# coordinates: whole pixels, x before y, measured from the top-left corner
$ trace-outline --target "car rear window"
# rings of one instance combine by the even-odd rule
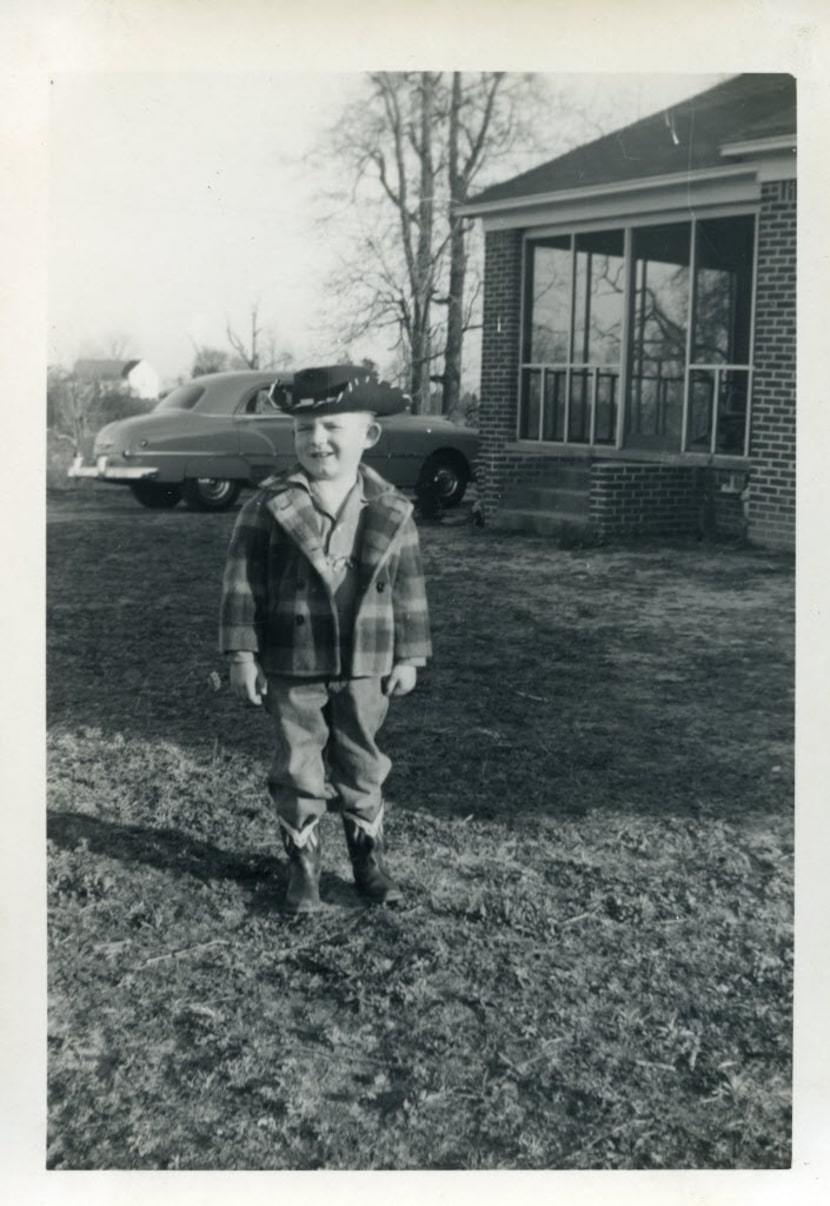
[[[157,404],[154,410],[188,410],[193,409],[198,401],[205,394],[204,386],[188,383],[175,388]]]

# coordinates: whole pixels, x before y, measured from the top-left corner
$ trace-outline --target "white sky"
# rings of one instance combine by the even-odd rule
[[[313,220],[320,215],[319,193],[323,177],[307,160],[348,99],[361,91],[360,74],[172,72],[56,73],[51,88],[49,250],[49,361],[70,367],[77,355],[110,355],[114,338],[125,338],[124,354],[144,357],[165,379],[190,372],[194,343],[227,349],[226,320],[248,341],[251,303],[258,302],[260,324],[274,332],[279,349],[291,352],[298,362],[333,358],[333,333],[322,326],[327,278],[336,261],[335,232],[322,233]],[[550,76],[551,88],[567,87],[581,106],[611,129],[707,87],[722,76],[673,74],[658,76]],[[383,364],[387,335],[352,352],[375,355]],[[477,363],[476,348],[469,347],[467,379]],[[588,128],[584,142],[600,131]]]

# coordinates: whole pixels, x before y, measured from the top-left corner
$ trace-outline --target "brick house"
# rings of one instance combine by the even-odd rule
[[[599,539],[628,534],[744,534],[758,543],[792,548],[795,537],[795,411],[796,107],[794,78],[780,74],[743,74],[482,192],[459,211],[482,219],[485,237],[484,315],[482,351],[480,488],[485,517],[492,526],[555,533],[570,529]]]

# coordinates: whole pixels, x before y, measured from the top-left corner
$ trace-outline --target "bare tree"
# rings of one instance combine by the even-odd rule
[[[332,290],[338,303],[349,307],[340,327],[348,343],[369,332],[391,328],[397,335],[395,349],[405,365],[416,408],[426,404],[430,379],[443,383],[443,411],[455,409],[459,403],[464,333],[477,324],[480,284],[476,267],[470,264],[471,223],[456,211],[496,170],[509,171],[525,165],[529,154],[540,155],[540,131],[545,128],[545,149],[551,154],[550,118],[563,112],[561,101],[545,93],[536,76],[500,73],[403,73],[375,73],[367,77],[367,95],[347,107],[332,134],[326,151],[344,165],[352,190],[328,196],[341,204],[329,217],[342,230],[352,224],[354,254],[343,261]]]
[[[465,328],[464,298],[467,266],[466,234],[470,224],[458,214],[458,207],[469,198],[471,184],[482,164],[498,92],[504,80],[504,73],[487,73],[483,75],[476,90],[464,94],[461,72],[452,72],[448,145],[450,257],[442,408],[445,414],[455,409],[460,399],[463,337]]]
[[[432,143],[435,102],[436,80],[432,73],[422,72],[417,86],[420,102],[420,137],[417,142],[412,138],[420,169],[418,199],[416,261],[411,283],[415,303],[410,344],[413,372],[412,393],[418,399],[417,410],[424,410],[428,407],[430,390],[429,369],[431,354],[430,309],[435,287],[435,262],[433,258],[433,236],[435,208],[435,172]]]
[[[49,426],[57,436],[71,442],[75,451],[80,451],[88,429],[89,414],[97,392],[92,383],[82,381],[59,366],[50,366],[47,373],[47,418]]]
[[[248,346],[232,327],[229,321],[226,317],[226,332],[228,340],[242,366],[254,370],[260,368],[260,360],[258,348],[258,340],[263,331],[258,324],[259,318],[259,302],[251,304],[250,319],[250,345]]]
[[[284,371],[290,370],[294,360],[293,354],[285,350],[280,351],[275,331],[270,327],[266,327],[260,324],[259,302],[251,303],[250,314],[250,338],[248,343],[239,335],[226,317],[226,334],[234,356],[230,366],[254,369]]]
[[[385,128],[376,127],[370,131],[374,138],[366,141],[362,149],[366,165],[372,164],[384,192],[395,208],[399,224],[399,236],[406,267],[405,288],[394,288],[389,299],[398,312],[398,320],[406,334],[414,410],[423,410],[429,401],[431,346],[430,312],[435,286],[436,265],[433,256],[433,239],[435,171],[432,146],[435,100],[436,78],[431,72],[416,73],[375,73],[370,78],[375,95],[381,103]],[[384,133],[388,136],[388,146],[376,135]],[[385,270],[387,283],[392,284],[392,274]],[[410,169],[407,162],[414,159],[414,168]],[[410,197],[410,183],[416,196]]]
[[[227,351],[207,346],[197,344],[192,340],[194,348],[194,358],[191,371],[191,377],[224,371],[228,368],[229,355]]]
[[[368,78],[369,98],[357,101],[346,110],[331,137],[336,156],[348,165],[353,180],[349,199],[357,225],[354,259],[345,262],[333,288],[337,299],[351,310],[342,325],[347,344],[369,331],[390,326],[396,333],[416,411],[425,408],[429,400],[431,367],[434,358],[431,310],[443,246],[435,247],[436,183],[444,162],[436,158],[434,135],[440,120],[439,74],[427,72],[373,73]]]
[[[290,371],[294,364],[294,357],[292,353],[284,350],[278,350],[278,343],[275,332],[271,327],[264,332],[263,349],[260,355],[260,366],[263,370]]]

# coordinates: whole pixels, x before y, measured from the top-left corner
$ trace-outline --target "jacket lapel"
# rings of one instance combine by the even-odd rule
[[[361,578],[367,585],[374,578],[392,551],[395,538],[405,519],[409,509],[409,503],[390,492],[369,499],[366,508],[360,558]]]
[[[411,509],[410,503],[370,468],[361,466],[366,504],[360,555],[360,577],[364,588],[370,583],[392,551],[394,540]],[[327,580],[327,566],[320,536],[316,511],[307,490],[299,483],[293,488],[290,479],[272,479],[279,487],[266,504],[269,511],[287,534],[296,544],[325,581]]]
[[[286,489],[274,495],[267,503],[267,507],[275,519],[304,554],[323,579],[327,579],[327,566],[321,541],[316,511],[308,493],[301,487],[294,489]]]

